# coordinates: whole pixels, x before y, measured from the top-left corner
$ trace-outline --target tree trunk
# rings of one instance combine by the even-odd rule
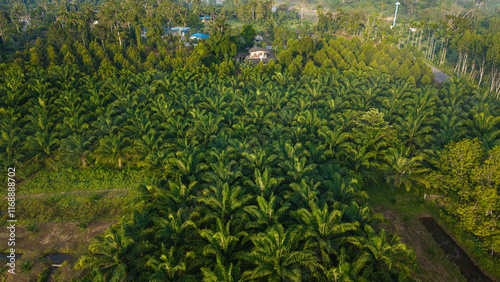
[[[496,64],[492,63],[491,80],[490,92],[493,92],[494,88],[496,75],[495,65]]]
[[[461,52],[459,52],[459,57],[457,62],[453,70],[454,73],[457,73],[460,67],[463,56],[463,53]]]
[[[466,52],[464,56],[464,58],[462,64],[462,70],[461,74],[463,75],[467,73],[466,72],[468,68],[468,63],[467,61],[468,57],[468,53]]]
[[[474,58],[473,57],[472,62],[471,71],[469,76],[469,80],[474,79],[475,75],[474,74],[476,63],[476,59]]]
[[[122,161],[121,157],[118,157],[118,167],[121,168],[122,168]]]
[[[434,45],[436,45],[436,41],[437,39],[435,37],[435,30],[433,33],[433,39],[431,53],[431,61],[434,61],[435,51],[436,46]]]
[[[120,46],[122,46],[122,42],[120,32],[118,31],[119,42]]]
[[[480,66],[479,77],[480,77],[479,80],[478,85],[479,87],[482,81],[485,69],[485,61],[483,57],[481,68]]]
[[[421,42],[423,31],[423,27],[421,27],[420,36],[419,35],[418,45],[418,49],[421,50]]]

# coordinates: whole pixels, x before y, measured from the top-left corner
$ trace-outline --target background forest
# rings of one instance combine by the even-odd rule
[[[0,13],[0,132],[0,164],[4,169],[15,165],[20,183],[20,215],[36,234],[36,223],[54,220],[82,220],[82,229],[98,217],[119,220],[84,250],[75,265],[82,270],[76,278],[82,281],[237,281],[241,280],[346,281],[388,281],[413,279],[418,269],[415,252],[381,227],[382,217],[371,210],[368,191],[382,191],[388,198],[407,190],[423,199],[423,194],[443,194],[439,215],[471,239],[482,268],[497,279],[500,244],[500,105],[500,55],[498,1],[457,2],[442,6],[426,1],[402,3],[401,18],[393,29],[387,2],[277,3],[262,1],[211,3],[198,2],[139,1],[71,2],[3,1]],[[29,195],[131,188],[127,198],[102,198],[98,195],[38,199]],[[234,60],[253,45],[270,46],[278,60],[256,64]],[[211,38],[195,42],[170,31],[172,27],[192,27],[191,31],[209,34]],[[439,66],[454,76],[442,85],[435,84],[430,65]],[[256,35],[264,37],[261,43],[253,42]],[[209,15],[209,22],[199,20]]]

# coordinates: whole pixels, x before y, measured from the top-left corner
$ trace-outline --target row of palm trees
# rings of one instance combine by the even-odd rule
[[[303,78],[303,83],[292,83],[292,77],[279,73],[271,77],[259,75],[243,81],[235,77],[222,80],[210,74],[202,78],[197,74],[180,71],[170,75],[158,72],[132,74],[124,71],[115,77],[104,80],[81,74],[73,67],[56,67],[25,74],[13,67],[4,71],[0,92],[2,96],[2,142],[4,166],[23,163],[41,163],[48,167],[56,160],[67,160],[84,167],[97,162],[109,162],[120,168],[125,165],[153,166],[159,155],[173,153],[181,145],[180,141],[206,147],[213,138],[222,134],[247,140],[261,146],[280,137],[314,150],[319,162],[324,154],[357,173],[374,175],[370,168],[379,167],[389,159],[414,158],[424,154],[433,156],[448,143],[463,138],[478,138],[488,150],[498,144],[498,102],[481,89],[471,88],[457,81],[438,91],[432,86],[416,87],[412,84],[369,73],[349,72],[343,75],[336,73]]]

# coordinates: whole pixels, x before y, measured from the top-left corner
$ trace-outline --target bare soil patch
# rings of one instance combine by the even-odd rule
[[[52,262],[46,259],[46,255],[50,253],[67,253],[74,254],[73,258],[63,263],[61,268],[54,269],[51,281],[69,281],[73,278],[82,277],[85,270],[75,270],[74,266],[78,259],[79,255],[88,249],[93,237],[101,235],[113,224],[117,223],[117,221],[95,221],[89,223],[86,229],[82,229],[78,226],[79,222],[41,222],[35,223],[39,230],[36,234],[27,231],[23,225],[19,226],[16,231],[16,253],[23,253],[23,257],[16,261],[16,276],[3,272],[0,277],[5,277],[7,281],[37,281],[37,276],[49,266],[50,269]],[[21,264],[29,261],[33,267],[28,271],[21,271]],[[6,231],[0,234],[0,240],[6,241],[7,235]]]
[[[100,235],[113,224],[118,221],[95,221],[88,224],[87,228],[83,229],[78,226],[79,222],[39,222],[35,223],[39,230],[37,233],[28,232],[23,225],[19,226],[16,231],[16,252],[21,253],[33,252],[36,253],[77,253],[86,250],[91,241],[92,237]],[[6,241],[8,236],[7,232],[2,232],[0,235],[0,241]]]

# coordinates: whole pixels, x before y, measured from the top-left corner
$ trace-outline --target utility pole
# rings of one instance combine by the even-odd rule
[[[396,23],[396,19],[397,15],[398,7],[400,4],[401,3],[397,2],[395,3],[396,7],[395,13],[394,20],[392,27],[394,27]]]

